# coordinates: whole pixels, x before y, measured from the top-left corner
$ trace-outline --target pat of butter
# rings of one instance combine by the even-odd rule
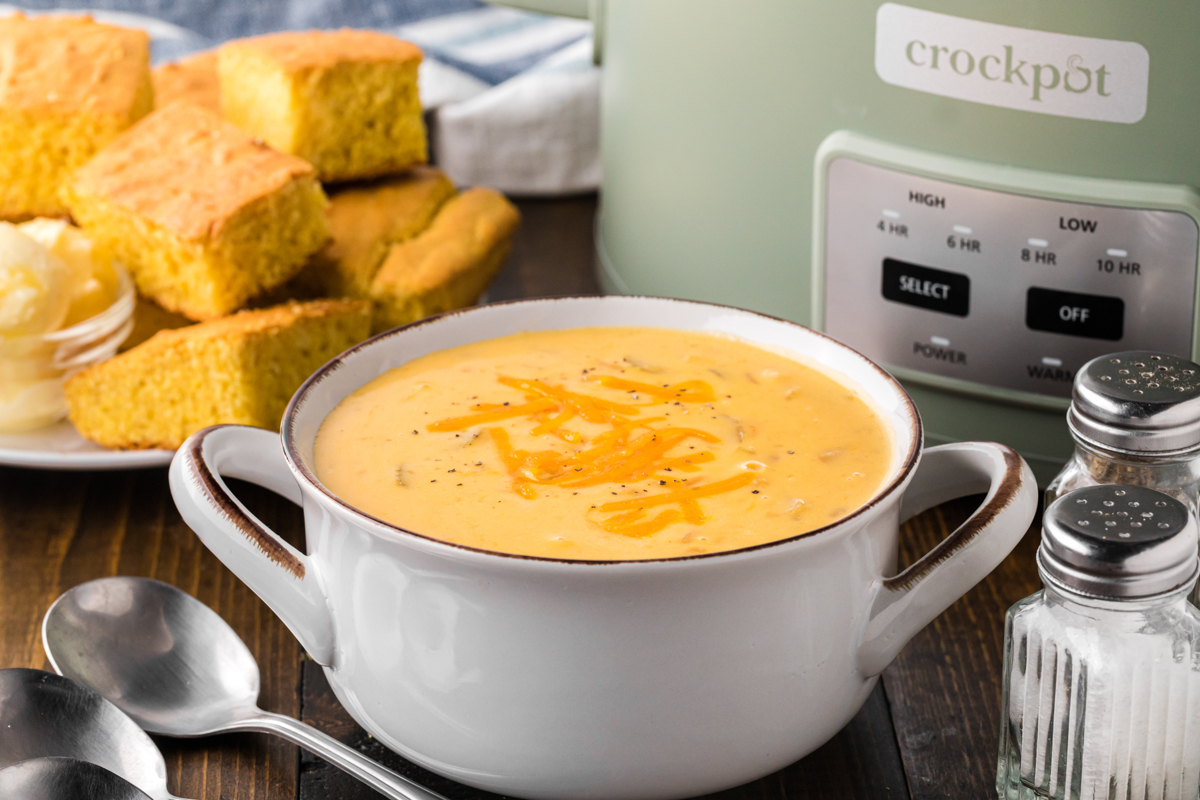
[[[38,242],[10,223],[0,223],[0,336],[9,337],[41,335],[58,329],[65,320],[70,306],[70,270],[63,261]]]
[[[97,257],[91,240],[78,229],[61,220],[39,218],[17,225],[21,232],[38,242],[66,265],[69,271],[68,285],[66,289],[69,305],[62,327],[68,327],[100,313],[115,301],[117,293],[117,277],[109,259]]]

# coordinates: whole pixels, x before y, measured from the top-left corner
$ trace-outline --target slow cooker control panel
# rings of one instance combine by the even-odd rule
[[[1198,228],[1191,215],[1178,211],[1073,202],[937,179],[842,155],[826,162],[823,263],[815,264],[823,279],[824,330],[910,379],[938,376],[933,382],[953,386],[961,382],[1038,395],[1069,397],[1075,370],[1094,357],[1117,350],[1150,349],[1191,357],[1197,273]]]

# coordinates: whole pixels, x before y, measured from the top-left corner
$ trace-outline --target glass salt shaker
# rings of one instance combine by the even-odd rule
[[[1169,354],[1144,351],[1129,351],[1102,356],[1089,362],[1076,374],[1067,422],[1076,444],[1074,455],[1047,489],[1046,506],[1057,497],[1079,487],[1101,484],[1131,484],[1156,489],[1183,501],[1196,515],[1200,512],[1200,365]]]
[[[1200,611],[1186,601],[1200,571],[1196,518],[1182,502],[1141,486],[1097,485],[1076,490],[1057,499],[1045,512],[1042,542],[1036,558],[1045,589],[1015,604],[1006,616],[1001,733],[997,785],[1000,800],[1145,800],[1195,800],[1200,792]]]

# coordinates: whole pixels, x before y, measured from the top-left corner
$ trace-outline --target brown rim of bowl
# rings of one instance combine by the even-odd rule
[[[575,565],[619,565],[691,561],[743,554],[781,545],[828,532],[869,511],[895,492],[913,470],[921,448],[923,425],[919,412],[911,398],[896,378],[863,354],[828,335],[786,319],[727,305],[699,301],[636,295],[612,296],[619,299],[662,301],[736,311],[792,326],[825,339],[859,357],[897,390],[906,403],[911,415],[912,434],[908,452],[897,475],[867,501],[850,513],[834,522],[794,536],[741,548],[689,555],[650,559],[603,560],[571,559],[502,552],[464,545],[412,531],[373,516],[347,503],[327,489],[302,463],[293,440],[293,421],[309,390],[334,374],[347,357],[378,342],[414,328],[434,323],[446,318],[498,306],[544,303],[565,300],[604,300],[606,296],[569,296],[517,299],[449,311],[376,334],[335,357],[312,374],[294,394],[285,411],[281,428],[281,437],[285,458],[291,467],[310,487],[349,512],[397,534],[468,552],[512,559]]]

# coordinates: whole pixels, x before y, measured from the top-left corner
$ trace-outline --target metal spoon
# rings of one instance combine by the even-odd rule
[[[61,676],[39,670],[15,668],[0,670],[0,768],[48,756],[68,757],[97,765],[125,780],[156,800],[179,800],[167,791],[165,762],[156,745],[138,725],[111,703],[93,690]],[[43,768],[48,776],[68,768],[51,765],[42,768],[29,766],[30,772],[17,775],[31,775]]]
[[[257,708],[261,675],[252,654],[232,629],[208,606],[171,585],[145,578],[113,577],[80,584],[57,599],[43,620],[43,642],[52,666],[61,674],[94,688],[124,711],[146,731],[177,737],[194,737],[224,732],[251,731],[274,733],[327,760],[393,800],[443,800],[447,799],[384,767],[346,745],[294,719]]]
[[[90,800],[153,800],[135,786],[112,772],[89,762],[63,757],[44,757],[28,760],[0,770],[0,800],[79,800],[84,797]]]

